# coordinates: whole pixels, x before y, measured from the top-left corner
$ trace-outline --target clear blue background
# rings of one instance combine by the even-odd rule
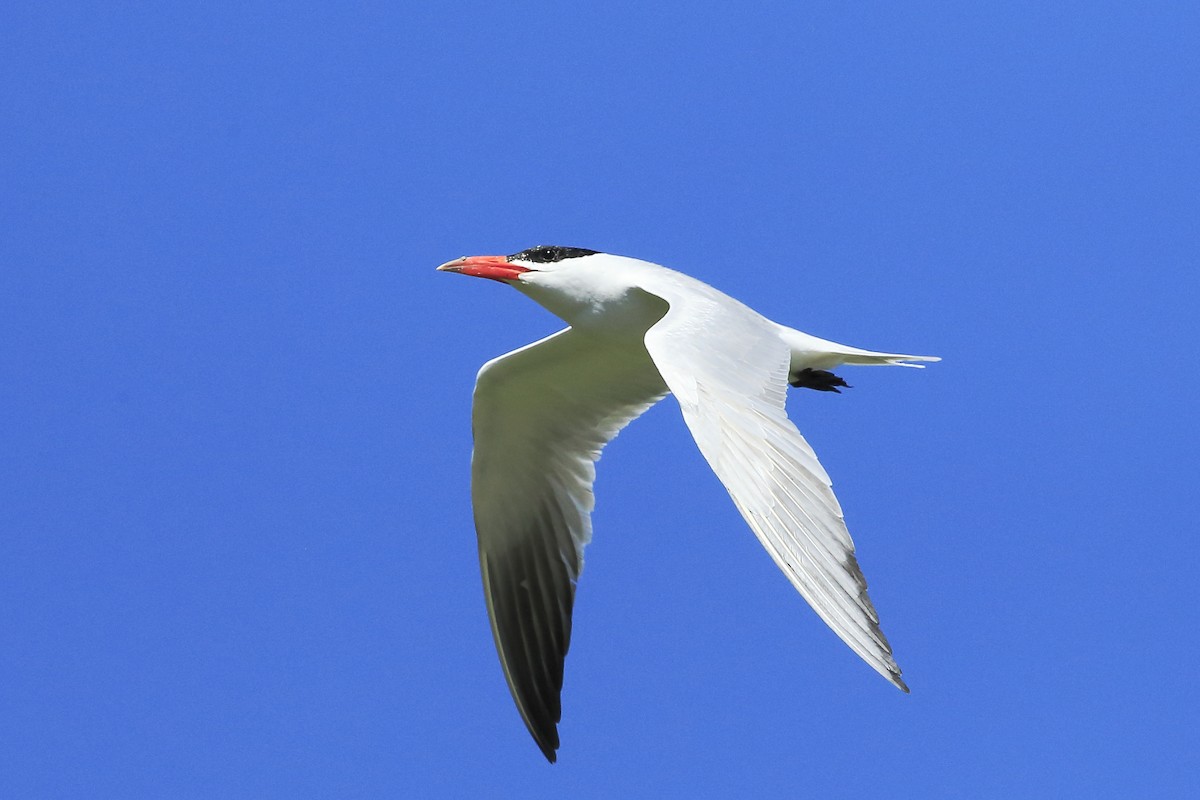
[[[1200,12],[1190,3],[539,3],[10,3],[0,16],[0,793],[13,798],[1196,796],[1196,340],[1200,236]],[[605,455],[566,679],[560,764],[547,766],[518,719],[495,659],[479,584],[468,489],[470,391],[480,363],[559,327],[548,314],[504,286],[432,271],[462,253],[507,253],[548,241],[653,259],[696,275],[784,323],[855,345],[944,356],[931,370],[846,370],[852,392],[793,396],[790,410],[834,476],[872,591],[913,693],[905,697],[868,669],[815,618],[762,551],[699,456],[670,399],[633,425]]]

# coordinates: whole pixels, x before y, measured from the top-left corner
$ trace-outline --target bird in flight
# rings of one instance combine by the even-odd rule
[[[626,425],[668,394],[674,394],[695,442],[761,544],[811,607],[855,653],[900,689],[908,691],[880,625],[828,474],[784,410],[787,385],[837,393],[848,384],[830,370],[844,364],[918,366],[940,358],[868,351],[824,340],[776,323],[697,279],[649,262],[573,247],[540,245],[509,256],[462,256],[437,269],[505,282],[567,322],[568,328],[487,362],[478,373],[473,402],[472,497],[483,585],[495,644],[509,689],[524,722],[545,757],[554,763],[559,743],[560,699],[576,584],[591,535],[595,465],[604,446]]]

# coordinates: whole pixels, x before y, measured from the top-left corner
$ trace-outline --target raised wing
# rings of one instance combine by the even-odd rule
[[[863,659],[898,687],[907,691],[870,599],[839,504],[832,491],[830,479],[806,441],[785,414],[785,400],[791,349],[778,334],[778,327],[746,307],[703,286],[704,291],[661,292],[672,308],[645,336],[646,347],[670,389],[677,398],[696,443],[754,533],[789,580],[825,622]]]
[[[600,338],[569,329],[488,362],[479,373],[474,396],[473,423],[472,493],[484,590],[496,647],[512,696],[532,736],[551,763],[556,759],[564,660],[569,645],[575,585],[582,568],[582,552],[591,537],[594,465],[603,447],[627,424],[667,394],[667,389],[639,339]]]

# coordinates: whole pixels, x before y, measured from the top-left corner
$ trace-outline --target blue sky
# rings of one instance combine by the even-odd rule
[[[0,789],[4,797],[841,797],[1196,796],[1196,515],[1195,335],[1200,185],[1199,12],[1185,4],[1115,3],[421,4],[39,4],[0,11],[0,604]],[[793,396],[789,410],[832,474],[879,611],[913,694],[896,692],[829,633],[770,563],[703,462],[670,399],[638,421],[606,452],[566,678],[560,763],[548,766],[519,722],[494,655],[480,588],[469,499],[470,391],[484,360],[556,330],[554,318],[506,287],[432,271],[462,253],[508,253],[542,242],[582,246],[659,261],[710,282],[781,322],[856,346],[943,355],[930,370],[847,370],[848,393]]]

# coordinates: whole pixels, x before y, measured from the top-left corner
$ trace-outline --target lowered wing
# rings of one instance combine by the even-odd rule
[[[477,379],[473,410],[472,493],[484,590],[495,643],[509,688],[527,727],[548,760],[556,761],[564,660],[569,646],[573,601],[585,546],[590,540],[595,464],[603,447],[624,427],[668,392],[638,337],[602,338],[569,329],[485,363]]]

